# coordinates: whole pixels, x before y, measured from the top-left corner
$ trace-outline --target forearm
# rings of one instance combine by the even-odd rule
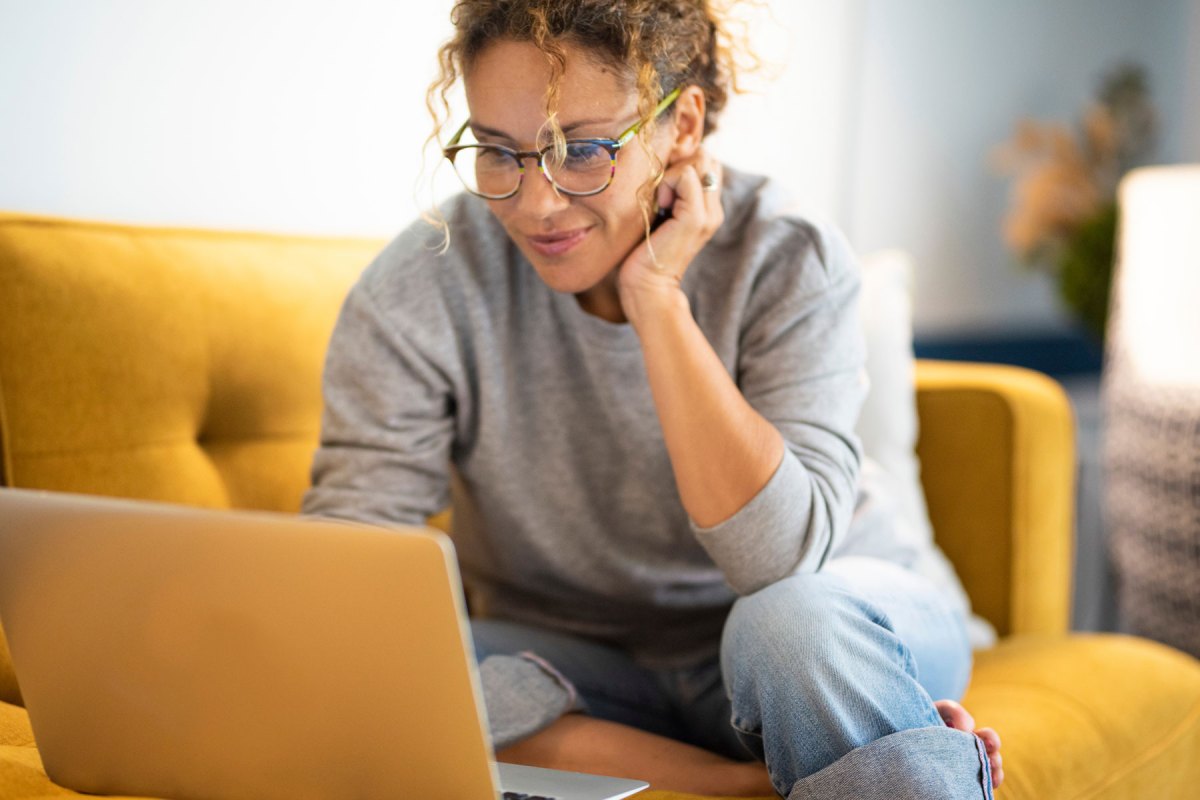
[[[639,298],[630,319],[639,335],[648,378],[683,507],[698,526],[711,527],[731,517],[764,487],[783,458],[783,440],[777,429],[748,403],[693,318],[686,297],[678,290]]]

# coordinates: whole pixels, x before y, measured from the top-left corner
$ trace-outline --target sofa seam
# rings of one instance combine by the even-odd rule
[[[171,236],[189,236],[218,241],[266,239],[287,240],[303,240],[314,243],[335,246],[351,243],[377,246],[387,242],[385,238],[354,235],[262,230],[220,230],[146,222],[131,222],[97,219],[77,219],[23,212],[8,212],[0,210],[0,228],[20,226],[35,227],[67,227],[117,233],[135,232]]]
[[[75,448],[48,450],[28,450],[20,451],[21,456],[32,457],[97,454],[147,449],[166,448],[179,445],[194,445],[203,449],[208,445],[216,443],[227,443],[252,442],[262,440],[270,441],[312,439],[314,432],[289,432],[276,434],[252,435],[241,437],[226,437],[199,439],[192,437],[138,443],[122,444],[99,447]]]

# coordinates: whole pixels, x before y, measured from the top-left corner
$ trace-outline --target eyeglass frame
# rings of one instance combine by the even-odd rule
[[[636,122],[615,139],[601,138],[567,139],[564,144],[585,143],[600,145],[609,153],[611,168],[608,178],[604,185],[594,191],[580,192],[564,189],[545,169],[544,156],[556,147],[553,143],[539,150],[521,151],[502,145],[480,143],[459,145],[459,141],[469,126],[470,120],[464,122],[443,150],[443,156],[454,166],[454,155],[466,149],[490,148],[499,150],[513,157],[518,166],[518,179],[512,191],[503,195],[489,195],[471,189],[455,167],[455,173],[463,183],[468,192],[485,199],[500,200],[511,198],[519,192],[525,176],[525,159],[536,158],[539,172],[560,192],[568,196],[585,197],[597,195],[607,189],[615,175],[618,152],[635,136],[649,119],[655,119],[672,105],[680,95],[683,87],[676,87],[659,102],[651,115]]]

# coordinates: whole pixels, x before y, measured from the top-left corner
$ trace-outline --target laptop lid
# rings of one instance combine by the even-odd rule
[[[55,782],[81,791],[209,800],[404,797],[495,800],[496,781],[456,565],[449,540],[432,529],[391,529],[257,512],[216,512],[177,506],[0,488],[0,614],[46,771]]]

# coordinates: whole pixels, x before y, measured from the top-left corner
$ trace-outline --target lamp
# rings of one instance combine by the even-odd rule
[[[1121,182],[1119,236],[1102,394],[1105,419],[1106,505],[1110,552],[1118,581],[1118,607],[1123,629],[1162,641],[1200,657],[1200,165],[1135,169]]]

